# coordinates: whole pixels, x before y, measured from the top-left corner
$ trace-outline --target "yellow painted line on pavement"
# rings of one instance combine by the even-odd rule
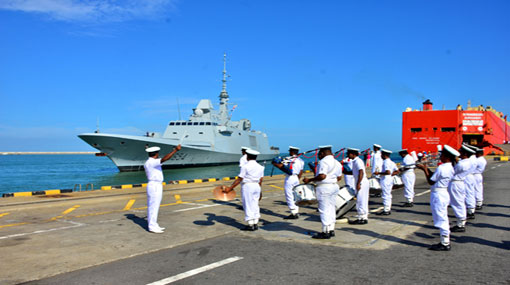
[[[175,198],[177,203],[182,203],[181,196],[177,194],[175,194],[174,197]]]
[[[205,198],[207,199],[195,200],[195,202],[202,202],[212,200],[211,198]]]
[[[133,205],[134,204],[136,200],[135,199],[131,199],[131,201],[130,199],[126,205],[123,210],[126,210],[124,211],[130,210]]]
[[[284,188],[278,186],[272,185],[268,185],[271,187],[276,188],[280,190],[284,190]]]
[[[11,224],[5,225],[0,226],[0,228],[2,228],[16,226],[28,224],[27,222],[24,222],[22,223]]]
[[[68,214],[75,210],[76,209],[80,207],[80,205],[76,205],[62,212],[61,215],[51,218],[50,220],[56,220],[63,217],[63,216]]]
[[[9,213],[1,213],[0,216],[1,217],[11,214]]]

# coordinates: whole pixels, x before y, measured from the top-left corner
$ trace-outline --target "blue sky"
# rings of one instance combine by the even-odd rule
[[[471,99],[473,105],[490,105],[506,114],[510,113],[510,38],[508,34],[510,1],[246,1],[150,0],[103,1],[49,0],[5,0],[0,2],[0,151],[85,151],[94,150],[76,136],[80,133],[95,131],[97,118],[102,132],[143,134],[147,131],[163,131],[169,121],[178,118],[176,101],[179,97],[182,116],[187,117],[200,99],[207,98],[217,103],[220,90],[223,53],[228,53],[228,72],[231,76],[228,86],[231,102],[238,104],[233,119],[250,118],[253,128],[267,132],[271,144],[285,148],[289,145],[297,145],[307,149],[320,145],[369,147],[374,142],[390,149],[401,148],[401,112],[407,107],[420,108],[423,100],[430,98],[437,108],[452,108]]]

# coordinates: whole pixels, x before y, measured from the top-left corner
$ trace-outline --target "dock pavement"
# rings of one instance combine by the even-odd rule
[[[212,199],[212,189],[219,185],[229,185],[233,181],[222,181],[193,184],[165,185],[158,223],[167,229],[163,234],[149,233],[146,228],[146,199],[145,188],[117,189],[42,196],[0,198],[0,284],[17,284],[25,282],[32,284],[163,284],[175,281],[179,284],[304,284],[349,283],[353,284],[480,283],[509,283],[510,241],[510,204],[509,185],[510,163],[489,161],[485,177],[485,206],[468,225],[467,233],[452,233],[452,250],[448,252],[432,252],[427,250],[428,245],[439,242],[438,230],[433,227],[429,204],[429,188],[421,171],[416,170],[417,176],[415,206],[411,208],[400,207],[404,203],[403,189],[393,190],[393,207],[391,216],[377,216],[372,213],[382,210],[382,198],[371,197],[369,223],[361,226],[348,225],[345,218],[337,220],[335,237],[329,240],[315,240],[310,237],[321,228],[319,216],[315,207],[302,207],[299,220],[283,220],[288,213],[283,190],[284,175],[265,177],[262,189],[260,230],[253,232],[244,232],[239,230],[244,224],[240,200],[223,202]],[[346,218],[356,215],[353,210],[346,214]],[[455,221],[450,209],[450,224]]]

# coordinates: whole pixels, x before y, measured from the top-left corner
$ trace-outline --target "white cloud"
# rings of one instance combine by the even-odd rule
[[[76,0],[2,0],[0,3],[0,9],[14,11],[20,11],[28,13],[36,13],[48,16],[52,19],[61,21],[72,22],[94,23],[103,22],[118,22],[136,19],[148,19],[161,18],[170,10],[175,9],[175,4],[176,0],[125,0],[121,1],[113,0],[86,0],[82,1]]]

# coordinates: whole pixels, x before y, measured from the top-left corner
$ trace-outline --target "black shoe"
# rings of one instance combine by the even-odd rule
[[[450,251],[451,247],[450,244],[446,245],[445,245],[441,243],[437,243],[439,244],[435,244],[429,247],[429,250],[438,251]]]
[[[381,194],[374,194],[374,197],[379,198],[377,197],[382,197]]]
[[[335,237],[335,232],[332,230],[330,231],[329,232],[330,237]]]
[[[483,206],[481,205],[478,206],[478,204],[475,209],[478,210],[482,210]]]
[[[299,214],[290,214],[290,215],[283,218],[284,219],[297,219],[299,218]]]
[[[405,202],[402,207],[413,207],[414,205],[414,203],[412,202]]]
[[[245,227],[240,230],[245,231],[255,231],[259,228],[258,227],[257,225],[246,225]]]
[[[355,220],[349,220],[348,223],[351,224],[356,225],[360,225],[367,224],[368,222],[368,220],[364,219],[359,219]]]
[[[330,239],[331,237],[330,233],[327,233],[321,232],[316,234],[311,238],[318,239]]]
[[[461,227],[460,227],[456,225],[457,226],[455,226],[451,228],[450,229],[451,232],[464,232],[466,231],[465,226]]]
[[[467,219],[475,219],[475,213],[469,214],[468,212],[467,217]]]
[[[391,215],[391,211],[381,211],[375,214],[378,215],[385,215],[383,216]]]

